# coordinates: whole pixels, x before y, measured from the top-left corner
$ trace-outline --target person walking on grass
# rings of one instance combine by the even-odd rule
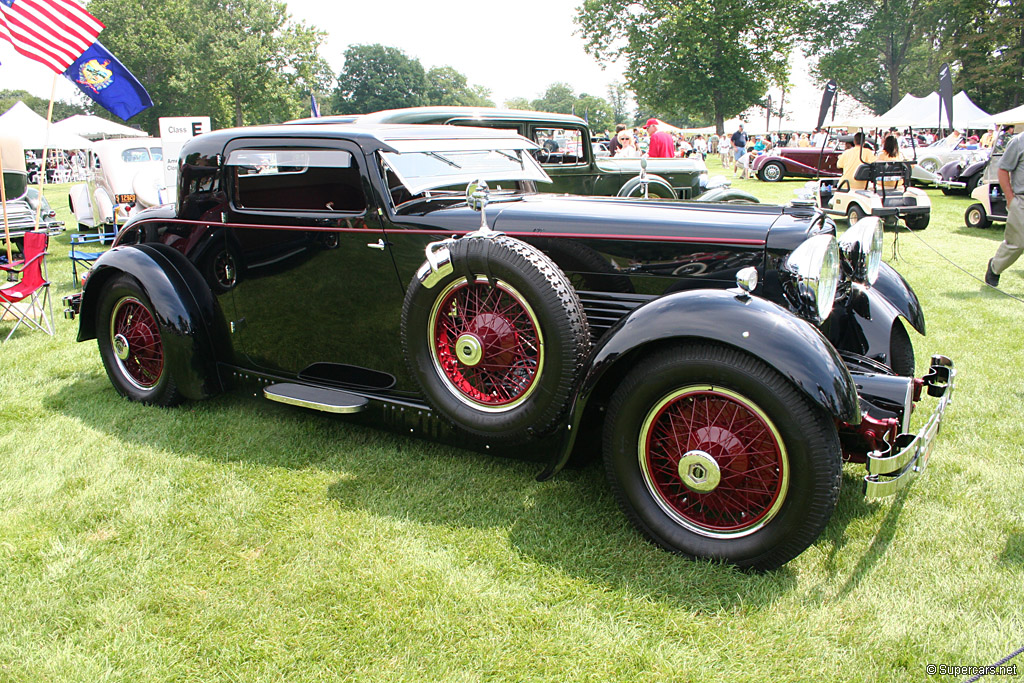
[[[985,283],[993,287],[998,286],[1001,274],[1019,258],[1024,249],[1024,201],[1021,195],[1024,191],[1024,132],[1014,136],[1007,145],[998,166],[998,177],[1000,186],[1006,198],[1007,208],[1007,219],[1004,237],[995,254],[989,261],[985,277]]]

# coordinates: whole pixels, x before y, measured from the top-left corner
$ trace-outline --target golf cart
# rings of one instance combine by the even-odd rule
[[[884,161],[880,162],[862,163],[855,172],[854,180],[866,182],[866,189],[851,189],[849,181],[823,177],[816,185],[815,199],[818,206],[829,215],[848,218],[851,225],[866,216],[879,216],[886,227],[895,227],[902,218],[910,230],[923,230],[928,226],[930,219],[930,199],[923,190],[911,186],[911,162]]]
[[[980,180],[969,195],[977,202],[967,207],[964,218],[966,226],[972,228],[988,228],[992,222],[1006,223],[1008,210],[1006,199],[998,180],[998,164],[1003,155],[1006,146],[1013,134],[1002,130],[996,137],[989,162],[981,172]]]

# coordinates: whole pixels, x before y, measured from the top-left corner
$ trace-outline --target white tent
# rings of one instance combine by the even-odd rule
[[[55,130],[52,125],[47,136],[47,121],[22,102],[18,101],[6,112],[0,116],[0,129],[18,140],[25,149],[40,149],[44,148],[70,150],[89,149],[93,146],[89,140],[74,134]]]
[[[986,128],[997,125],[1010,125],[1021,126],[1024,122],[1024,105],[992,115],[972,121],[968,127],[973,128]]]
[[[75,115],[53,124],[54,130],[69,133],[90,139],[98,139],[124,137],[137,137],[145,135],[145,132],[134,128],[92,115]]]
[[[932,92],[928,96],[921,98],[908,94],[890,110],[878,117],[877,124],[882,127],[895,126],[908,126],[928,128],[948,128],[948,120],[944,109],[940,120],[940,99],[938,93]],[[970,123],[989,115],[972,102],[963,90],[953,97],[953,127],[962,130],[970,127]]]

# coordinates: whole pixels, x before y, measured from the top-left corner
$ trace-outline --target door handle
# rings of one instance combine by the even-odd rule
[[[386,242],[382,239],[378,239],[377,243],[367,243],[366,247],[383,251],[386,247]]]

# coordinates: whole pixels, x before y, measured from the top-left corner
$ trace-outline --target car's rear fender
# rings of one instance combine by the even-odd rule
[[[568,417],[567,447],[550,462],[540,478],[547,478],[562,468],[571,454],[573,441],[593,399],[607,398],[634,364],[647,354],[671,344],[688,343],[710,343],[730,346],[756,357],[774,369],[817,406],[838,421],[856,425],[861,419],[859,401],[854,381],[837,351],[814,326],[778,305],[760,298],[723,290],[691,290],[661,297],[634,310],[606,334],[590,356],[589,365]]]
[[[231,351],[225,320],[214,296],[200,274],[183,254],[165,245],[144,244],[114,248],[97,259],[82,293],[78,342],[96,338],[99,299],[106,283],[123,273],[134,277],[153,306],[153,313],[160,327],[166,363],[183,395],[191,399],[205,398],[222,390],[216,367],[218,359],[227,360]]]

